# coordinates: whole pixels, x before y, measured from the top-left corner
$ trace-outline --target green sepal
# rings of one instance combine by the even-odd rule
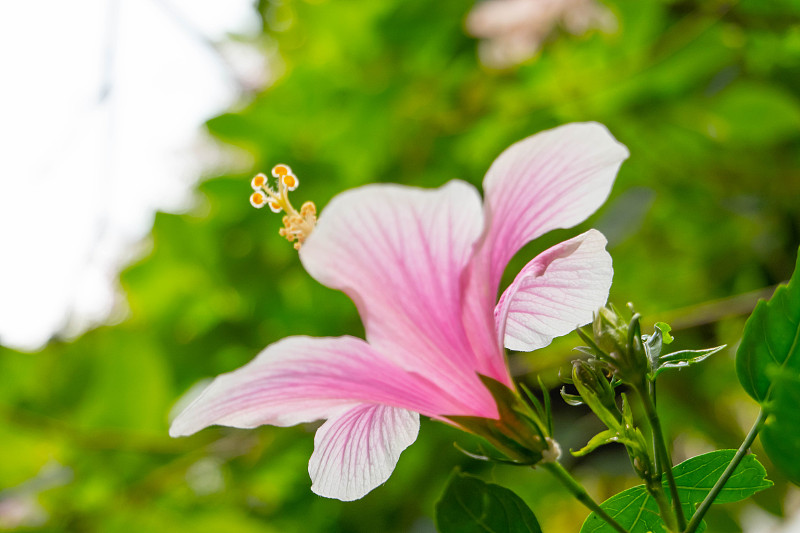
[[[595,343],[594,339],[581,328],[577,328],[576,332],[583,342],[589,345],[588,347],[576,347],[575,349],[584,353],[602,360],[609,360],[609,355]]]
[[[518,385],[529,401],[533,408],[538,419],[544,422],[547,418],[548,409],[546,409],[534,394],[530,390],[525,384],[520,382]]]
[[[520,463],[512,460],[510,460],[503,456],[492,446],[487,443],[486,444],[494,453],[487,451],[484,447],[479,445],[479,452],[472,452],[459,445],[458,443],[454,442],[453,444],[456,449],[465,455],[475,460],[494,463],[513,465],[521,465]]]
[[[537,375],[537,379],[543,398],[545,409],[544,420],[547,426],[547,434],[552,437],[553,434],[553,423],[552,408],[549,393],[549,389],[547,389],[540,375]],[[525,388],[527,394],[529,398],[536,398],[529,391]]]
[[[573,351],[577,351],[582,353],[585,355],[592,357],[598,357],[597,351],[589,347],[583,346],[578,346],[573,348]]]
[[[550,448],[546,423],[528,405],[523,402],[519,395],[500,382],[490,377],[478,374],[480,379],[495,399],[500,417],[496,419],[469,416],[446,416],[445,418],[467,431],[483,438],[510,462],[522,465],[536,464],[542,460],[544,451]]]
[[[560,391],[561,396],[566,403],[571,406],[577,406],[584,405],[583,398],[579,395],[575,395],[567,393],[565,387],[562,387]]]

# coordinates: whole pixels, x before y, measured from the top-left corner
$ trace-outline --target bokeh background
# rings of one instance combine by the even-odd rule
[[[485,0],[481,2],[295,0],[248,2],[108,1],[3,6],[3,113],[0,333],[0,529],[66,532],[432,532],[434,504],[454,466],[513,488],[528,502],[547,531],[577,531],[587,513],[542,472],[476,463],[453,448],[469,438],[442,424],[424,421],[418,442],[404,453],[391,480],[358,502],[343,503],[311,494],[307,470],[315,426],[245,431],[216,427],[177,441],[166,436],[170,415],[179,398],[201,381],[244,364],[266,345],[288,335],[364,335],[355,307],[345,296],[317,284],[304,272],[292,247],[278,236],[279,218],[248,205],[250,177],[280,162],[290,164],[303,183],[293,197],[322,207],[341,190],[373,182],[395,182],[432,188],[457,177],[478,185],[493,158],[514,141],[561,123],[590,120],[603,122],[631,151],[605,207],[580,227],[547,235],[522,250],[508,268],[506,283],[536,252],[593,226],[607,234],[616,274],[610,301],[635,303],[648,328],[658,319],[673,324],[676,349],[728,344],[729,348],[703,364],[662,377],[658,398],[677,461],[716,448],[736,448],[758,411],[737,384],[732,359],[746,317],[758,299],[791,275],[800,238],[800,5],[794,0]],[[573,334],[536,353],[509,355],[516,376],[538,390],[536,375],[543,377],[556,409],[556,435],[565,448],[577,448],[601,428],[584,409],[567,407],[558,396],[558,369],[567,367],[578,338]],[[755,444],[777,486],[744,505],[715,506],[707,517],[710,532],[799,531],[800,494],[779,477]],[[624,452],[610,445],[585,459],[564,459],[600,501],[636,483]]]

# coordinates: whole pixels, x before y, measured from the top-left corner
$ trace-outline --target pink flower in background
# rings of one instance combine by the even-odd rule
[[[484,201],[472,185],[456,180],[434,190],[395,185],[371,185],[347,191],[332,199],[298,253],[308,273],[326,286],[344,291],[355,302],[364,323],[367,339],[290,337],[272,344],[244,367],[218,377],[172,422],[171,436],[189,435],[213,424],[250,428],[265,424],[284,426],[326,419],[317,432],[309,469],[314,493],[347,501],[359,498],[388,479],[404,449],[417,438],[420,414],[443,421],[449,416],[498,417],[497,405],[477,374],[493,378],[513,388],[503,348],[531,351],[591,320],[593,311],[606,302],[612,276],[611,258],[605,250],[606,239],[594,229],[551,248],[527,264],[496,303],[501,277],[509,260],[527,242],[553,229],[571,227],[585,220],[605,201],[619,167],[629,153],[601,124],[569,124],[525,139],[502,152],[484,178]]]
[[[561,25],[569,32],[575,35],[580,35],[594,28],[606,31],[616,30],[616,19],[608,9],[595,0],[485,0],[477,4],[467,16],[466,25],[467,30],[471,35],[484,39],[479,45],[479,54],[482,62],[488,66],[498,68],[508,67],[521,63],[534,56],[544,41],[557,25]]]

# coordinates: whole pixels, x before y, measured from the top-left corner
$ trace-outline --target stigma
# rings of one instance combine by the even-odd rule
[[[272,168],[271,174],[276,183],[276,188],[271,187],[267,176],[262,173],[257,174],[251,181],[251,186],[254,192],[250,195],[250,203],[255,207],[260,209],[267,204],[274,213],[284,212],[283,223],[284,227],[279,230],[279,234],[294,244],[294,248],[299,250],[303,243],[313,230],[316,223],[316,208],[313,202],[305,202],[298,212],[289,200],[288,193],[295,190],[299,185],[299,180],[288,165],[279,164]]]

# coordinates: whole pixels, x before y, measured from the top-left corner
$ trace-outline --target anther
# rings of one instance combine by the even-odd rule
[[[282,182],[286,186],[289,191],[294,191],[297,187],[299,185],[299,181],[296,176],[292,174],[288,174],[281,177]]]
[[[273,167],[271,173],[277,180],[277,191],[269,186],[267,178],[264,174],[259,173],[251,180],[251,185],[255,192],[251,196],[250,201],[253,206],[259,208],[269,203],[270,210],[276,213],[283,211],[285,215],[282,220],[284,227],[279,230],[279,234],[294,244],[295,249],[299,250],[302,244],[312,231],[316,223],[316,208],[313,202],[304,202],[299,212],[294,208],[288,197],[288,192],[296,189],[299,185],[299,180],[288,165],[280,164]]]
[[[267,177],[263,173],[259,173],[252,179],[251,184],[252,188],[257,191],[267,186]]]
[[[266,203],[267,201],[266,195],[261,192],[257,191],[252,193],[250,197],[250,202],[253,207],[261,209]]]
[[[280,178],[284,176],[293,174],[292,173],[291,169],[288,165],[280,164],[273,167],[272,171],[272,175],[277,178]]]

